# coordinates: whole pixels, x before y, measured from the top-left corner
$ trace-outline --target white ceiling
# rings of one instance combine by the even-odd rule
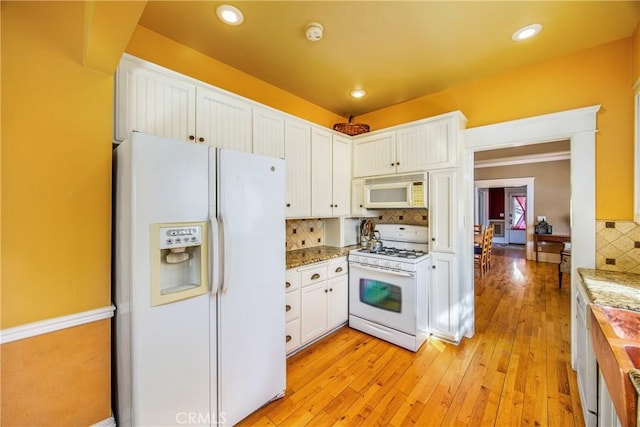
[[[292,1],[229,1],[244,13],[244,23],[239,26],[228,26],[217,19],[215,10],[221,1],[149,1],[140,21],[141,25],[342,116],[358,115],[546,59],[556,57],[630,36],[640,21],[640,1]],[[544,28],[535,39],[517,43],[511,40],[512,32],[531,23],[541,23]],[[324,25],[324,37],[318,42],[307,41],[304,30],[307,24],[315,21]],[[369,93],[365,98],[354,100],[348,94],[352,88],[364,88]]]

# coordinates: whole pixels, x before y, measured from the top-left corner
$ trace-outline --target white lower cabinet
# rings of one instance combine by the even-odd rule
[[[301,276],[296,270],[287,270],[285,278],[285,294],[286,327],[286,352],[289,353],[300,346],[300,290]]]
[[[457,284],[457,256],[454,254],[430,252],[431,266],[431,282],[429,301],[430,332],[435,336],[443,339],[457,343],[461,339],[458,303],[460,300]]]
[[[598,426],[609,427],[621,427],[622,425],[617,415],[617,413],[609,393],[604,379],[599,370],[598,379]]]
[[[313,264],[287,271],[287,281],[292,284],[290,288],[295,288],[294,282],[298,282],[300,287],[287,293],[287,354],[319,338],[348,321],[348,270],[346,256],[329,261]],[[294,308],[294,298],[298,298],[299,306],[299,315]]]

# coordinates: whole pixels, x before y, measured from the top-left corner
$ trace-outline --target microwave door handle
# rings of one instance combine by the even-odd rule
[[[386,274],[389,274],[404,277],[413,277],[416,275],[412,273],[411,273],[385,269],[367,266],[361,265],[357,265],[356,268],[377,272],[382,272]]]

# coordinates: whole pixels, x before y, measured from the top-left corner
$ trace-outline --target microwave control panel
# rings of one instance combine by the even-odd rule
[[[425,202],[425,198],[424,183],[422,182],[414,182],[412,186],[412,207],[422,207],[426,206]]]

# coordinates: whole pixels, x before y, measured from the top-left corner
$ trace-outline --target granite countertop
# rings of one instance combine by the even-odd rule
[[[640,274],[591,269],[582,268],[578,268],[578,272],[585,286],[585,289],[591,301],[595,304],[636,311],[640,311]]]
[[[306,265],[324,261],[348,255],[349,251],[359,247],[359,245],[350,245],[352,246],[340,247],[322,246],[302,249],[289,251],[286,252],[286,268],[288,269],[300,267]]]
[[[578,272],[585,286],[585,289],[591,301],[595,304],[636,311],[640,311],[640,274],[591,269],[582,268],[578,268]],[[629,371],[629,378],[640,397],[640,369],[634,369]]]

